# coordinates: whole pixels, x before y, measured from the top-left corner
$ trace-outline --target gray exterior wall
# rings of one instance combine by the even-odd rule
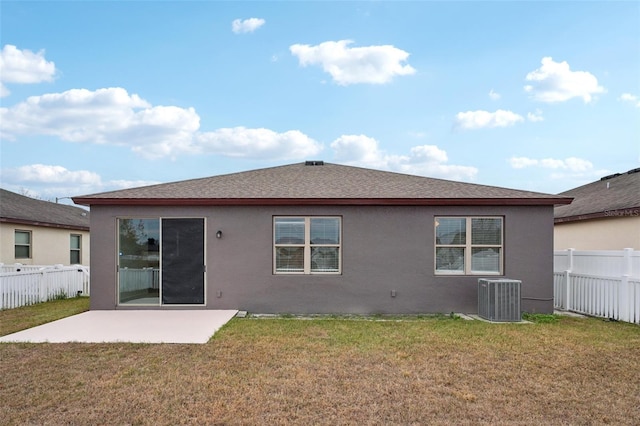
[[[206,221],[206,309],[237,309],[257,313],[345,313],[368,314],[477,312],[477,280],[482,276],[437,276],[434,272],[434,216],[504,215],[504,277],[522,280],[522,310],[528,312],[552,313],[553,309],[553,206],[450,206],[265,206],[212,206],[180,207],[104,206],[96,205],[91,207],[91,309],[116,309],[116,264],[117,218],[204,217]],[[273,275],[273,215],[311,216],[326,215],[342,217],[342,275]],[[221,240],[214,237],[217,230],[224,231]],[[397,297],[390,297],[393,289]]]

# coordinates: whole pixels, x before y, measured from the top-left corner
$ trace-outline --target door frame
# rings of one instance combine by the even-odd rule
[[[206,268],[206,218],[202,217],[162,217],[160,220],[160,238],[161,242],[160,251],[160,295],[159,306],[202,306],[206,305],[206,285],[207,281]],[[164,300],[164,268],[163,261],[165,253],[163,247],[165,243],[163,232],[165,219],[166,221],[177,220],[202,220],[202,295],[203,299],[202,303],[165,303]]]
[[[115,285],[115,299],[117,307],[144,307],[151,308],[174,307],[202,307],[207,305],[207,283],[208,279],[207,254],[207,238],[208,232],[207,217],[203,216],[170,216],[127,215],[115,217],[115,237],[116,276]],[[203,225],[203,304],[164,304],[162,294],[163,288],[162,265],[162,221],[165,219],[203,219]],[[120,221],[125,219],[136,220],[158,220],[159,236],[160,245],[158,266],[159,282],[159,289],[158,302],[154,304],[144,303],[122,303],[120,300],[120,261],[119,257],[120,245]]]

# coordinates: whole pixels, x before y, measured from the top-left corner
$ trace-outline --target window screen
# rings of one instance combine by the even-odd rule
[[[278,274],[293,273],[303,274],[324,273],[341,273],[341,218],[337,217],[274,217],[274,272]]]
[[[31,231],[22,231],[16,230],[14,235],[15,241],[15,259],[27,258],[31,258]]]
[[[436,274],[452,274],[456,275],[473,274],[503,274],[503,217],[436,217],[435,222],[435,268]]]

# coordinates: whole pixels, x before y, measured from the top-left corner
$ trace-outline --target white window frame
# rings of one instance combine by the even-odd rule
[[[434,219],[434,270],[436,275],[449,276],[453,275],[457,276],[466,275],[492,275],[499,276],[504,275],[504,224],[505,220],[503,216],[436,216]],[[501,224],[501,236],[500,244],[472,244],[472,219],[499,219]],[[466,223],[465,232],[465,244],[437,244],[437,228],[439,219],[465,219]],[[499,271],[476,271],[472,270],[472,252],[474,248],[498,248],[500,252],[498,261],[499,263]],[[438,248],[462,248],[464,252],[464,270],[437,270],[437,254]]]
[[[342,216],[273,216],[273,274],[280,275],[342,275]],[[304,219],[304,244],[276,244],[276,221],[279,219]],[[339,224],[338,244],[311,244],[311,219],[337,219]],[[311,249],[319,247],[338,248],[338,271],[313,271],[311,268]],[[303,260],[303,271],[281,271],[277,270],[277,249],[283,247],[301,247],[304,249]]]
[[[71,262],[73,256],[72,255],[73,253],[77,253],[77,256],[78,260],[77,264],[81,264],[82,262],[82,235],[80,234],[70,234],[70,264],[76,264]],[[76,248],[73,247],[73,240],[75,236],[78,240],[78,247]]]
[[[33,255],[33,236],[32,231],[28,230],[14,229],[14,259],[32,259]],[[16,257],[16,247],[28,247],[28,256],[24,257]],[[26,244],[18,243],[16,236],[18,233],[23,234],[27,234],[29,238],[29,242]]]

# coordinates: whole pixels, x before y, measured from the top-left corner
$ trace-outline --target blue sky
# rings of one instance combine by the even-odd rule
[[[310,159],[455,180],[557,194],[609,174],[640,167],[640,2],[364,2],[233,2],[181,1],[45,2],[1,1],[0,121],[1,153],[0,185],[6,189],[50,200],[122,188],[203,177],[303,161]]]

